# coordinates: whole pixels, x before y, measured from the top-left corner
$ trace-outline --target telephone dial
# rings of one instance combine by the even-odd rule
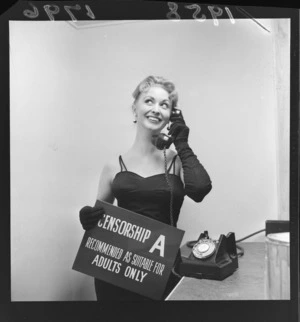
[[[160,133],[159,135],[155,136],[152,137],[152,143],[158,148],[156,149],[163,150],[164,148],[168,149],[173,142],[174,141],[173,137],[168,135],[164,133]],[[176,117],[180,116],[181,112],[179,109],[173,108],[171,114],[170,120],[172,123]]]
[[[235,239],[235,234],[231,232],[226,235],[221,234],[219,240],[213,240],[208,236],[208,232],[206,231],[202,232],[196,242],[189,242],[182,247],[191,248],[188,256],[186,257],[181,256],[181,259],[177,265],[176,271],[183,276],[207,279],[222,280],[234,273],[234,272],[238,267],[238,262],[237,249]]]
[[[212,255],[215,251],[216,249],[216,245],[214,241],[207,237],[201,239],[197,242],[195,244],[192,249],[192,252],[195,257],[199,259],[202,259],[207,258]]]

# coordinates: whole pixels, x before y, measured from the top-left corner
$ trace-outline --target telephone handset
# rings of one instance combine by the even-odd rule
[[[152,139],[152,143],[158,148],[156,149],[163,150],[164,148],[168,149],[173,142],[174,141],[173,137],[168,135],[164,133],[161,133],[157,136],[153,136]],[[173,109],[171,113],[170,121],[174,120],[174,118],[178,117],[181,113],[182,112],[178,109],[174,108]]]

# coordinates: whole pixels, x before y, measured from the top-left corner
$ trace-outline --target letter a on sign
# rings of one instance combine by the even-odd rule
[[[164,235],[160,235],[149,251],[151,253],[153,253],[154,250],[157,249],[160,251],[160,256],[163,257],[164,257],[165,240],[165,236]]]

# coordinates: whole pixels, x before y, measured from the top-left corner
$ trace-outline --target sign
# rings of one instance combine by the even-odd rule
[[[101,201],[101,205],[105,210],[103,217],[94,228],[85,232],[75,260],[72,269],[145,296],[157,300],[161,300],[179,248],[184,234],[184,231],[160,222],[105,202]]]

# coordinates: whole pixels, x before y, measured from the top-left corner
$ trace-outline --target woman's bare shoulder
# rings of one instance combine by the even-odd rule
[[[117,172],[118,172],[120,167],[119,158],[120,155],[115,155],[106,161],[106,162],[103,167],[103,172],[107,172],[113,175]]]

